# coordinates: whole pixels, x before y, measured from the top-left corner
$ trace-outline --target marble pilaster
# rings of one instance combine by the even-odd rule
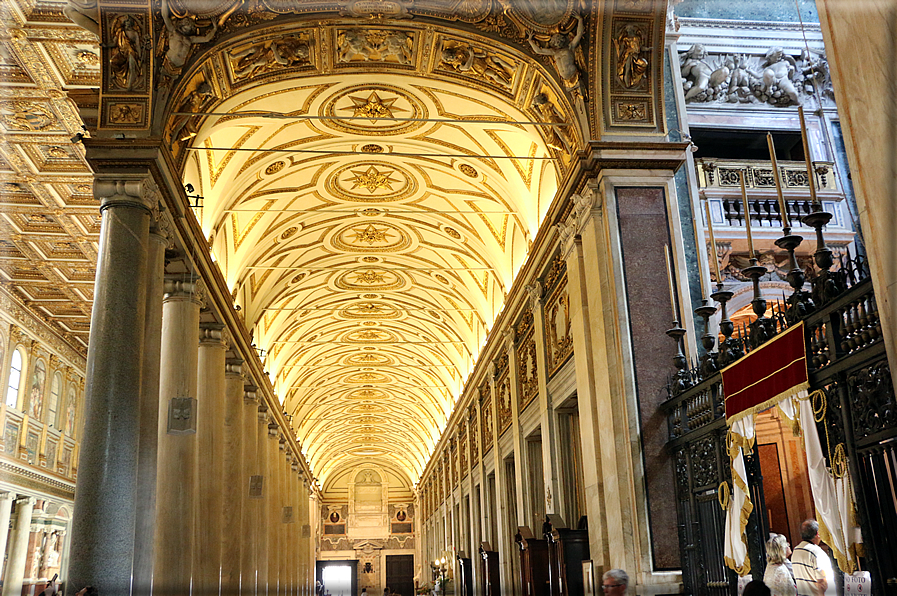
[[[28,546],[31,529],[32,516],[36,499],[32,497],[19,497],[16,501],[16,516],[10,539],[9,551],[3,580],[2,596],[21,596],[23,583],[25,575],[28,556]]]
[[[233,594],[248,593],[249,578],[243,578],[243,547],[249,548],[248,536],[244,531],[244,517],[247,513],[247,503],[244,499],[243,465],[244,423],[244,378],[242,374],[242,359],[228,359],[226,365],[223,451],[221,455],[223,459],[223,532],[221,537],[222,583],[222,595],[227,596]]]
[[[223,501],[225,398],[226,351],[229,341],[229,334],[222,324],[210,323],[200,325],[198,360],[196,463],[197,474],[194,552],[194,590],[202,596],[219,594],[222,563]]]
[[[195,514],[197,481],[196,458],[198,344],[199,340],[199,315],[204,293],[204,286],[201,281],[166,279],[163,306],[159,413],[159,435],[157,481],[157,520],[155,538],[154,590],[159,594],[185,594],[193,583],[194,569]]]
[[[68,577],[70,586],[94,585],[104,593],[127,593],[131,591],[135,552],[135,526],[137,514],[137,477],[140,434],[140,398],[143,388],[148,258],[151,244],[149,234],[151,214],[157,207],[157,188],[148,176],[111,180],[100,177],[94,183],[94,194],[99,199],[102,218],[88,350],[85,401],[78,467],[78,480],[72,524],[72,540],[79,546],[71,552]]]

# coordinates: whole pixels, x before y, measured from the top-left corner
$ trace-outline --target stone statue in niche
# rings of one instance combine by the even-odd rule
[[[203,35],[199,35],[199,29],[194,19],[187,17],[177,17],[172,14],[168,0],[162,0],[162,9],[161,13],[165,24],[165,33],[167,37],[167,49],[163,63],[163,71],[165,75],[173,77],[179,75],[191,52],[194,44],[206,43],[212,39],[218,30],[218,22],[213,20],[210,29]],[[159,46],[164,47],[165,41]]]
[[[214,93],[209,83],[204,80],[197,84],[195,88],[178,106],[176,111],[184,114],[175,117],[176,118],[170,127],[170,138],[173,143],[186,141],[195,136],[197,131],[190,125],[194,116],[184,115],[188,113],[200,112],[203,106],[210,98],[214,97]]]
[[[531,48],[536,54],[550,57],[560,78],[564,85],[568,89],[575,95],[580,96],[584,95],[581,79],[581,73],[576,58],[576,51],[582,40],[585,30],[584,21],[581,15],[575,15],[577,22],[576,32],[571,35],[559,32],[555,33],[549,38],[547,47],[543,47],[536,42],[531,31],[527,35],[527,39]]]
[[[570,126],[554,126],[552,127],[546,127],[546,139],[547,143],[550,147],[568,154],[572,152],[574,144]],[[539,119],[543,122],[551,122],[564,123],[564,120],[556,106],[550,99],[547,94],[543,92],[534,96],[532,104],[532,108],[537,112]]]
[[[709,55],[703,44],[696,44],[680,55],[680,64],[686,102],[761,103],[779,107],[796,105],[803,102],[805,97],[815,95],[819,101],[833,101],[833,95],[827,63],[820,53],[803,51],[798,59],[788,55],[779,47],[770,48],[763,56],[750,56],[742,54],[725,54]]]
[[[645,36],[641,28],[630,23],[624,27],[613,41],[617,60],[616,69],[617,78],[622,85],[628,89],[635,87],[643,80],[648,68],[648,59],[644,54],[652,49],[644,45]]]
[[[340,62],[371,61],[392,62],[400,64],[411,64],[413,37],[409,34],[401,31],[389,30],[378,30],[350,29],[339,33],[338,40],[338,58]]]
[[[516,68],[514,64],[499,55],[487,52],[480,48],[475,48],[465,43],[459,43],[455,45],[445,45],[442,50],[440,66],[445,69],[472,76],[488,83],[492,83],[501,87],[510,88]]]
[[[238,52],[231,54],[233,72],[235,81],[249,79],[259,74],[277,69],[279,67],[286,67],[306,65],[310,63],[310,50],[308,42],[294,37],[286,37],[281,39],[258,43]]]
[[[131,91],[142,81],[144,57],[144,32],[132,14],[124,14],[115,18],[112,23],[112,40],[109,46],[110,50],[109,60],[112,88]]]

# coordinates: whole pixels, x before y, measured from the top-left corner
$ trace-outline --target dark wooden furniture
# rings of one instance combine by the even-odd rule
[[[499,570],[499,557],[498,552],[492,550],[491,545],[487,542],[482,542],[479,550],[481,562],[481,596],[501,596]]]
[[[521,576],[523,591],[523,596],[551,596],[548,545],[545,539],[536,539],[528,526],[520,526],[514,538],[519,550]]]
[[[465,557],[463,552],[459,552],[457,558],[460,572],[459,585],[460,591],[458,596],[473,596],[473,582],[472,563],[471,558]]]
[[[558,516],[553,516],[551,532],[546,534],[548,545],[551,592],[549,596],[584,596],[584,590],[582,568],[582,562],[590,558],[587,528],[573,530],[565,527],[559,527],[562,522]]]

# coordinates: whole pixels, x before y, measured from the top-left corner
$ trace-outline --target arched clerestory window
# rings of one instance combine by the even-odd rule
[[[6,399],[6,405],[10,408],[16,408],[18,404],[18,397],[21,379],[21,375],[23,364],[22,349],[16,349],[12,355],[10,365],[8,389]]]

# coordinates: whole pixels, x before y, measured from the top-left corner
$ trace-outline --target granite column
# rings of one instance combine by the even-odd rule
[[[77,486],[72,524],[72,540],[79,547],[71,552],[68,582],[72,594],[85,585],[94,585],[103,593],[129,594],[133,591],[140,429],[140,397],[143,390],[144,354],[148,253],[150,249],[149,231],[152,212],[157,206],[155,185],[150,178],[143,176],[129,179],[95,180],[94,193],[99,198],[102,217],[88,351],[83,431],[81,436]]]

